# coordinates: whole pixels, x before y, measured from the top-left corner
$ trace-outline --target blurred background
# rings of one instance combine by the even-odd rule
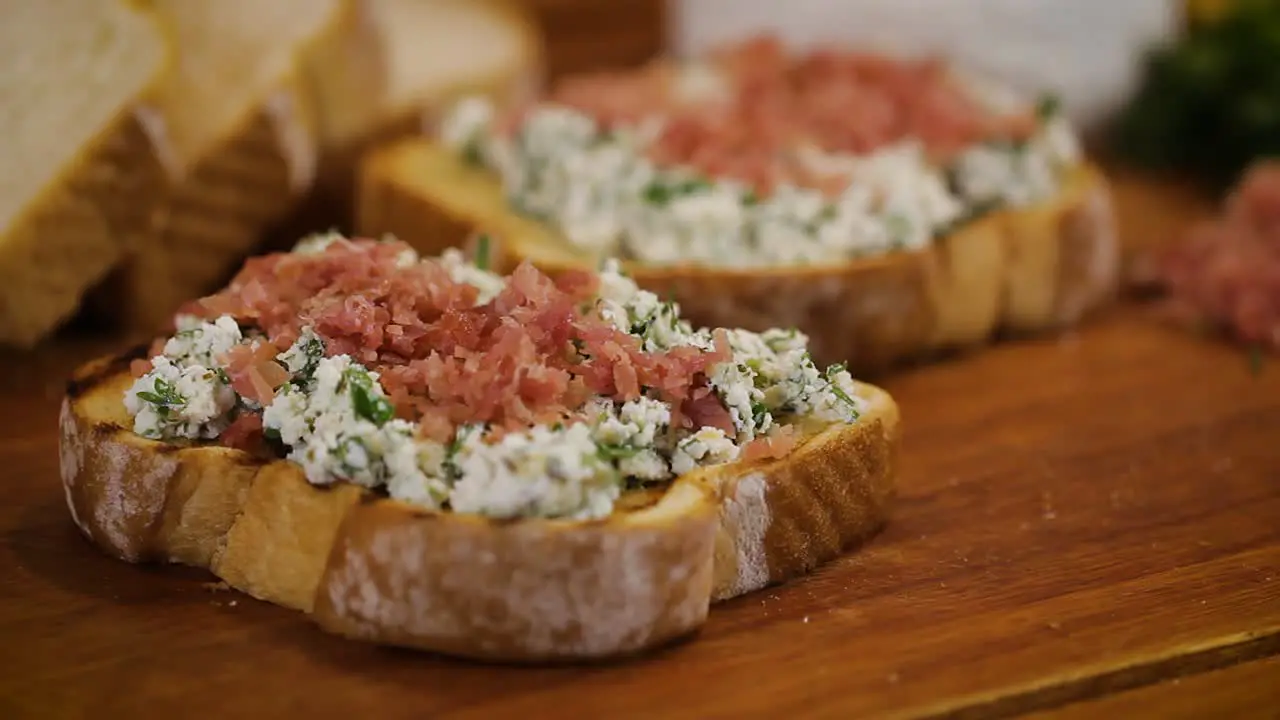
[[[157,86],[112,89],[130,61],[111,54],[140,46],[137,38],[105,36],[97,57],[77,47],[92,75],[81,93],[105,92],[103,120],[80,114],[82,140],[51,139],[59,165],[41,187],[17,162],[7,168],[5,191],[20,209],[80,179],[90,141],[130,130],[108,125],[108,118],[133,109],[142,128],[165,127],[178,153],[153,151],[151,167],[112,167],[113,178],[130,177],[128,212],[109,214],[109,236],[85,252],[46,226],[0,260],[7,295],[0,291],[0,342],[27,348],[46,339],[73,317],[83,325],[120,327],[131,333],[149,333],[183,301],[218,286],[250,252],[289,245],[305,232],[351,228],[355,169],[369,149],[390,139],[423,132],[423,121],[464,93],[481,92],[513,103],[576,73],[633,67],[664,54],[687,58],[761,31],[772,32],[797,49],[826,44],[941,56],[1031,93],[1054,92],[1111,174],[1130,275],[1137,284],[1152,281],[1143,255],[1210,210],[1252,160],[1280,151],[1280,2],[1269,0],[497,0],[237,0],[209,4],[166,0],[114,0],[110,5],[145,9],[156,17],[177,57]],[[40,35],[67,36],[69,24],[109,24],[119,19],[87,17],[76,0],[5,4],[6,21],[14,35],[3,50],[8,70],[68,57]],[[29,118],[70,113],[55,95],[38,89],[88,76],[68,59],[65,79],[9,72],[0,88],[7,112]],[[35,166],[50,162],[19,132],[10,132],[8,154],[26,153]]]

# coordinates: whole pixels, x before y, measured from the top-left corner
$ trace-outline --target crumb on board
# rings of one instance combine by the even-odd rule
[[[230,590],[232,588],[224,581],[217,581],[215,582],[206,582],[201,585],[203,589],[212,592],[217,592]]]

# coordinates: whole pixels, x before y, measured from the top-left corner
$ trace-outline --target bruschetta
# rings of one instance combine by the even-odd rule
[[[425,260],[405,243],[329,235],[305,238],[293,251],[251,258],[226,288],[181,309],[172,334],[146,349],[90,362],[70,380],[61,413],[61,473],[71,517],[87,538],[120,560],[182,563],[207,568],[232,587],[266,601],[309,613],[322,628],[349,637],[470,657],[509,661],[581,660],[634,653],[694,633],[713,603],[801,575],[872,536],[884,524],[895,492],[900,416],[892,397],[837,366],[821,368],[811,359],[804,334],[794,330],[695,329],[680,316],[679,306],[637,286],[616,264],[550,277],[524,262],[505,277],[490,271],[483,238],[471,260],[455,249]]]
[[[697,325],[763,328],[796,326],[811,336],[813,352],[823,362],[846,361],[861,374],[945,349],[983,343],[998,333],[1044,331],[1073,324],[1112,295],[1118,279],[1118,250],[1107,182],[1085,157],[1070,124],[1051,98],[1028,102],[991,81],[932,60],[898,59],[868,53],[816,51],[793,57],[768,39],[751,41],[693,63],[662,62],[633,72],[569,79],[540,102],[503,112],[476,98],[458,104],[432,137],[404,142],[371,155],[363,166],[357,228],[364,234],[392,233],[424,251],[436,252],[482,230],[503,238],[499,261],[510,267],[527,259],[552,274],[614,258],[642,287],[677,300]]]

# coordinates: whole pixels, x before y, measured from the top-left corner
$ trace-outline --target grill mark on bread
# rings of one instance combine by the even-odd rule
[[[82,397],[104,381],[123,370],[127,370],[130,364],[134,360],[146,358],[147,352],[149,346],[145,344],[138,344],[121,353],[102,360],[96,361],[78,370],[67,383],[65,389],[66,396],[72,400]]]
[[[95,423],[90,430],[91,433],[98,436],[107,437],[124,433],[129,432],[128,429],[114,422]]]

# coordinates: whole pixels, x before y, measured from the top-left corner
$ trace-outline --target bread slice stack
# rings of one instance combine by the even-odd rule
[[[0,343],[22,346],[33,345],[75,312],[85,291],[104,276],[140,239],[149,222],[162,174],[136,117],[130,112],[134,102],[160,80],[170,61],[163,39],[148,17],[118,2],[67,0],[5,3],[0,29],[0,104],[4,108],[0,148]]]
[[[7,10],[0,35],[7,61],[0,77],[0,98],[13,112],[3,143],[5,160],[0,198],[0,343],[29,347],[48,335],[86,302],[93,317],[141,334],[162,327],[181,303],[217,286],[272,228],[294,216],[308,196],[330,206],[348,206],[355,159],[374,141],[421,130],[423,112],[466,91],[504,99],[537,82],[541,67],[541,40],[525,11],[503,0],[104,0],[87,4],[71,0],[52,0]]]
[[[150,329],[162,324],[182,301],[219,281],[252,249],[264,228],[282,218],[313,179],[318,150],[315,113],[302,80],[302,54],[341,32],[340,0],[220,0],[216,2],[190,2],[186,0],[146,0],[145,4],[177,51],[173,70],[138,112],[151,122],[156,153],[170,178],[155,225],[97,299],[109,313],[131,327]]]

